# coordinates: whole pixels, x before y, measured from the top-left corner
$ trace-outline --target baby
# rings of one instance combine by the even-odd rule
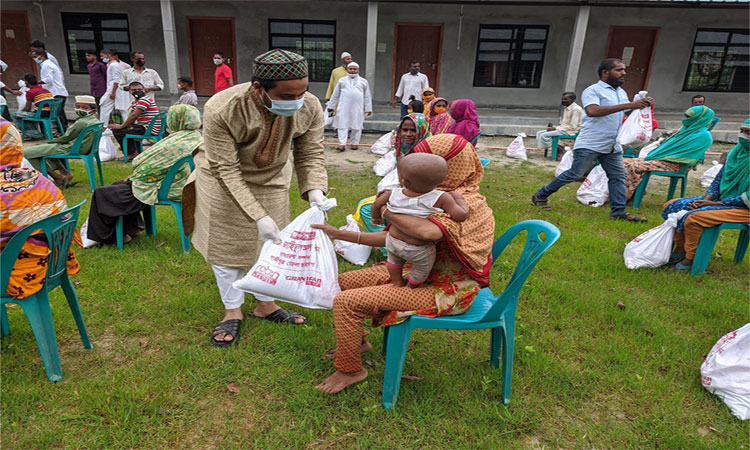
[[[427,153],[412,153],[400,159],[398,166],[398,175],[402,188],[384,191],[378,196],[371,209],[372,220],[373,224],[383,224],[381,212],[383,206],[387,206],[389,212],[426,218],[434,214],[446,212],[455,222],[465,221],[469,214],[469,210],[462,196],[454,192],[449,193],[434,189],[445,179],[447,172],[447,163],[442,157]],[[388,252],[387,267],[394,286],[403,288],[407,283],[413,288],[421,286],[426,280],[435,262],[436,250],[434,242],[426,241],[413,237],[406,231],[391,224],[386,239],[386,248]],[[412,262],[408,280],[404,280],[402,269],[406,261]]]

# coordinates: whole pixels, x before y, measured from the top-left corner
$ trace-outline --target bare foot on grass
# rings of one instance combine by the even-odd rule
[[[372,349],[372,345],[367,341],[363,341],[361,345],[361,353],[363,354],[368,352]],[[333,349],[329,350],[324,354],[330,359],[335,359],[336,349],[335,348]]]
[[[323,382],[315,387],[322,392],[329,394],[335,394],[350,386],[360,382],[366,379],[368,375],[368,371],[364,367],[361,371],[349,374],[337,371],[323,381]]]

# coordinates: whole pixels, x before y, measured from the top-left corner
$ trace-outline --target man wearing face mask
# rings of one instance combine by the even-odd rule
[[[213,56],[213,61],[216,66],[215,77],[215,94],[220,92],[234,85],[233,80],[233,74],[231,68],[226,63],[226,58],[223,52],[216,52]]]
[[[31,56],[40,66],[40,84],[43,84],[45,88],[49,90],[55,98],[62,100],[58,117],[60,119],[63,129],[67,129],[67,119],[64,110],[66,100],[68,96],[68,92],[65,85],[63,74],[61,69],[49,59],[45,50],[41,48],[36,48],[31,51]]]
[[[408,114],[408,105],[412,96],[415,99],[420,98],[424,90],[429,87],[428,77],[420,72],[420,65],[419,61],[413,60],[410,64],[409,72],[402,76],[396,92],[391,102],[391,106],[395,108],[396,104],[400,102],[401,110],[401,119]]]
[[[121,124],[109,124],[108,127],[113,130],[113,133],[121,149],[123,148],[123,140],[127,134],[134,134],[141,135],[145,134],[147,128],[154,117],[158,116],[159,110],[153,98],[147,96],[143,84],[137,81],[133,81],[127,86],[130,93],[134,99],[129,109],[129,114],[126,120]],[[128,159],[131,160],[137,155],[137,147],[135,141],[131,139],[128,143]],[[161,129],[161,120],[157,120],[152,130],[152,135],[158,135]]]
[[[351,150],[357,150],[361,136],[364,119],[372,115],[372,99],[368,81],[359,75],[359,66],[356,62],[352,62],[347,65],[347,76],[339,80],[327,105],[328,110],[332,112],[339,107],[333,121],[333,127],[337,130],[339,142],[338,150],[341,152],[345,151],[348,134],[351,129]]]
[[[103,63],[107,64],[106,77],[106,91],[100,100],[100,120],[105,124],[109,123],[112,112],[116,110],[118,111],[122,120],[126,119],[128,115],[128,110],[131,100],[129,93],[119,88],[119,83],[122,77],[122,72],[131,66],[119,60],[116,49],[110,49],[108,50],[102,50],[100,54]]]
[[[576,95],[574,92],[566,92],[562,94],[561,104],[564,109],[562,119],[559,126],[550,126],[545,130],[541,130],[536,134],[537,144],[537,148],[542,149],[546,149],[550,147],[552,138],[558,136],[574,136],[580,130],[583,108],[575,103]]]
[[[304,200],[320,204],[324,201],[327,183],[323,142],[324,116],[319,100],[308,92],[308,66],[305,58],[293,52],[275,49],[254,58],[253,82],[235,85],[211,97],[204,108],[203,141],[194,154],[195,169],[183,191],[183,222],[186,234],[193,232],[192,243],[212,267],[224,308],[224,318],[212,332],[211,344],[225,348],[238,341],[243,314],[244,293],[233,288],[231,283],[242,278],[255,261],[265,240],[279,241],[279,229],[290,222],[290,205],[289,190],[293,170],[296,174],[300,195]],[[272,298],[255,296],[258,301],[251,317],[295,325],[307,323],[307,318],[277,306]]]
[[[123,90],[128,91],[131,83],[137,81],[142,85],[147,96],[153,99],[153,92],[163,90],[164,83],[156,71],[145,67],[145,54],[139,51],[134,51],[129,55],[134,67],[123,70],[119,85],[121,86]]]
[[[42,144],[30,147],[24,150],[24,156],[36,170],[41,171],[41,157],[69,153],[75,141],[84,129],[97,123],[97,106],[95,98],[89,95],[75,96],[75,107],[76,119],[74,123],[68,127],[64,135],[51,140],[46,144]],[[57,183],[65,187],[72,186],[73,175],[66,168],[62,160],[58,159],[47,160],[48,174]],[[85,155],[91,152],[94,137],[93,133],[89,133],[84,138],[79,153]]]

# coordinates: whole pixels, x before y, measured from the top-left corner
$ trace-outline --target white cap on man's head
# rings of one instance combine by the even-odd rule
[[[353,56],[351,54],[347,52],[343,52],[341,55],[341,59],[344,59],[345,57],[349,57]]]
[[[94,97],[90,95],[82,95],[78,96],[75,96],[75,103],[92,104],[96,104],[96,101]]]
[[[347,65],[347,69],[348,68],[354,67],[359,68],[359,64],[355,62],[351,62]]]

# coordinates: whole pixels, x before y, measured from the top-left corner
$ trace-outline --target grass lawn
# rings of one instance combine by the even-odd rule
[[[576,184],[567,186],[552,198],[552,211],[537,211],[528,200],[537,187],[551,179],[553,170],[540,164],[540,155],[522,164],[495,154],[481,187],[495,213],[498,235],[521,219],[540,218],[557,225],[563,234],[531,274],[520,296],[511,404],[503,407],[500,394],[501,374],[489,366],[489,332],[419,331],[413,336],[404,372],[419,379],[403,381],[396,411],[384,411],[380,405],[384,360],[380,353],[382,330],[372,331],[373,351],[366,356],[370,379],[334,397],[322,395],[313,387],[333,370],[324,352],[335,345],[330,311],[306,311],[312,323],[302,327],[275,325],[250,318],[244,321],[240,346],[222,350],[209,346],[210,331],[221,317],[222,307],[210,267],[196,251],[181,254],[173,210],[158,207],[158,235],[138,237],[122,251],[102,247],[77,252],[83,271],[74,278],[94,350],[83,349],[72,317],[60,289],[52,293],[53,311],[64,376],[59,383],[48,382],[27,320],[18,306],[8,308],[12,332],[2,343],[2,443],[5,448],[581,448],[747,449],[748,430],[719,399],[701,388],[699,368],[705,355],[722,335],[748,322],[748,258],[738,266],[731,261],[738,232],[723,232],[706,276],[696,277],[667,268],[632,271],[625,268],[621,254],[627,241],[658,223],[666,186],[653,181],[640,213],[648,217],[649,224],[611,222],[606,208],[590,208],[575,201]],[[360,198],[372,195],[377,180],[367,163],[353,161],[330,171],[331,194],[341,205],[329,215],[330,222],[341,226]],[[513,270],[521,249],[519,243],[492,270],[492,288],[498,292]],[[129,164],[105,163],[107,184],[129,175]],[[85,182],[65,191],[69,206],[91,196]],[[699,173],[692,173],[688,195],[700,194]],[[305,208],[294,191],[293,216]],[[85,181],[84,168],[74,163],[77,179]],[[83,206],[80,223],[87,217],[89,201]],[[234,394],[226,386],[232,382],[240,391]],[[342,262],[342,272],[355,268]]]

